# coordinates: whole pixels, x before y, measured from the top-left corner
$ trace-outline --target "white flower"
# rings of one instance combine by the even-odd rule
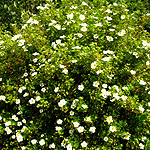
[[[44,92],[46,91],[46,88],[42,88],[41,91]]]
[[[79,123],[77,122],[73,122],[74,126],[75,127],[79,127]]]
[[[93,86],[96,87],[100,86],[99,85],[99,84],[96,80],[94,83],[93,81]]]
[[[128,99],[126,98],[128,97],[123,95],[120,97],[124,100]]]
[[[81,33],[77,33],[77,36],[81,38],[83,35]]]
[[[39,141],[39,143],[41,146],[45,145],[45,141],[46,140],[42,139]]]
[[[16,99],[16,104],[20,104],[20,99]]]
[[[81,49],[81,47],[77,46],[73,47],[71,48],[73,49]]]
[[[13,131],[8,127],[6,127],[5,130],[7,133],[8,134],[9,134]]]
[[[0,120],[2,120],[2,117],[0,115]]]
[[[17,141],[20,142],[24,141],[23,140],[23,137],[20,133],[17,137]]]
[[[38,58],[36,58],[32,60],[34,61],[32,62],[36,63],[38,60]]]
[[[148,61],[147,60],[146,65],[150,65],[150,61]]]
[[[80,85],[78,85],[78,90],[83,91],[84,87],[84,85],[82,84]]]
[[[123,90],[127,90],[129,88],[127,87],[122,87]]]
[[[26,92],[23,96],[24,97],[28,96],[30,94]]]
[[[82,104],[82,106],[84,109],[88,108],[88,106],[84,104]]]
[[[29,101],[30,104],[35,104],[35,101],[32,97]]]
[[[49,145],[49,148],[55,148],[55,144],[53,143]]]
[[[24,123],[26,123],[26,120],[24,119],[21,121]]]
[[[136,71],[132,70],[129,72],[132,74],[136,74]]]
[[[37,141],[38,140],[34,139],[32,140],[31,141],[31,142],[33,145],[37,143]]]
[[[104,55],[105,54],[109,53],[107,54],[113,54],[115,52],[108,50],[107,51],[103,51]]]
[[[85,27],[84,25],[81,29],[81,31],[85,32],[86,31],[87,31],[86,25]]]
[[[0,100],[4,100],[3,101],[7,98],[3,95],[0,95]]]
[[[141,85],[145,85],[147,83],[142,80],[140,80],[139,84]]]
[[[88,5],[87,3],[83,1],[82,4],[83,5],[89,6]]]
[[[21,40],[17,41],[19,42],[18,46],[23,46],[25,41],[26,40]]]
[[[115,29],[108,29],[111,31],[115,31]]]
[[[74,112],[72,111],[70,111],[70,115],[73,116],[74,114]]]
[[[21,126],[22,124],[22,122],[17,122],[17,126]]]
[[[109,41],[113,41],[113,38],[109,36],[106,36],[107,40]]]
[[[12,135],[12,139],[15,139],[16,136],[14,135]]]
[[[144,112],[145,109],[141,106],[143,105],[140,105],[139,108],[140,111]]]
[[[11,121],[9,121],[5,123],[5,126],[7,126],[11,125]]]
[[[108,141],[108,137],[104,137],[104,141],[108,142],[106,141]]]
[[[141,142],[139,145],[140,149],[144,149],[144,146]]]
[[[101,23],[94,24],[97,28],[98,26],[102,27],[102,23],[100,22]]]
[[[120,36],[124,36],[123,35],[127,33],[125,32],[127,31],[123,30],[117,34]]]
[[[83,147],[87,147],[88,144],[84,141],[81,143],[82,148]]]
[[[150,102],[148,102],[148,106],[150,107]]]
[[[97,65],[96,61],[95,60],[92,64],[91,62],[91,68],[94,69],[95,69]]]
[[[55,27],[55,28],[59,30],[61,30],[61,25],[57,24],[53,26]]]
[[[106,61],[108,61],[112,58],[110,57],[105,57],[101,60]]]
[[[56,41],[57,44],[61,44],[61,40],[59,39],[57,40]]]
[[[70,144],[68,144],[66,148],[68,149],[66,150],[72,150],[72,145]]]
[[[80,25],[84,27],[88,26],[87,25],[86,23],[81,23]]]
[[[91,117],[87,117],[86,116],[85,121],[90,122],[91,122]]]
[[[79,19],[83,21],[85,18],[85,16],[84,15],[80,15],[79,18]]]
[[[109,9],[108,8],[105,12],[111,13],[113,12]]]
[[[40,96],[37,96],[36,99],[36,101],[39,101],[40,100]]]
[[[108,21],[112,20],[112,18],[108,16],[106,17]]]
[[[125,19],[125,15],[121,15],[121,19]]]
[[[90,127],[89,131],[93,133],[95,133],[96,128],[94,127]]]
[[[26,148],[27,147],[23,146],[22,145],[21,150],[25,150]]]
[[[110,126],[109,130],[112,132],[115,132],[116,131],[116,127],[114,126]]]
[[[65,68],[62,72],[65,74],[69,73],[67,72],[69,71]]]
[[[72,63],[76,63],[78,61],[76,60],[72,60]]]
[[[33,72],[32,75],[33,76],[37,75],[37,72]]]
[[[65,66],[60,64],[59,67],[61,68],[65,68]]]
[[[55,87],[54,92],[58,92],[59,88],[60,87]]]
[[[99,37],[98,34],[94,34],[93,38],[94,37],[96,39]]]
[[[62,128],[58,126],[56,126],[55,129],[56,131],[60,131]]]
[[[77,129],[79,133],[84,132],[84,127],[83,126],[79,126]]]
[[[59,104],[58,102],[59,107],[62,107],[68,102],[64,100],[66,99],[61,99],[63,100],[60,100]]]
[[[0,78],[0,81],[2,81],[2,78]]]
[[[142,141],[144,142],[147,138],[148,137],[142,137]]]
[[[62,124],[63,121],[60,119],[58,119],[57,122],[57,124]]]
[[[106,118],[106,121],[109,123],[113,122],[112,116],[110,116]]]
[[[124,139],[129,140],[130,139],[130,135],[125,134],[125,135]]]
[[[71,14],[69,14],[67,15],[67,19],[73,19],[73,15],[74,16],[72,12]]]
[[[103,70],[100,70],[96,71],[96,73],[97,75],[103,72]]]
[[[107,88],[107,84],[103,84],[102,86],[103,88]]]

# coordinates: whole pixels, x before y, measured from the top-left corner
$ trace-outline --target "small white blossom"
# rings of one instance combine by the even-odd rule
[[[132,70],[129,72],[134,75],[135,73],[136,75],[136,71]]]
[[[79,18],[79,19],[83,21],[85,18],[85,16],[84,15],[80,15]]]
[[[139,84],[141,85],[145,85],[147,83],[145,81],[141,80],[140,80]]]
[[[31,141],[31,142],[33,145],[37,143],[37,141],[38,140],[34,139],[32,140]]]
[[[95,133],[96,128],[94,127],[90,127],[89,131],[93,133]]]
[[[53,143],[49,145],[49,148],[55,148],[55,144]]]
[[[110,126],[109,130],[112,132],[115,132],[116,131],[116,127],[114,126]]]
[[[46,140],[42,139],[39,141],[39,143],[41,146],[45,145],[45,141]]]
[[[107,40],[109,41],[113,41],[113,38],[109,36],[106,36]]]
[[[93,81],[93,86],[96,87],[100,86],[99,85],[99,84],[96,80],[94,83]]]
[[[74,126],[75,127],[79,127],[79,123],[77,122],[73,122]]]
[[[29,101],[30,104],[35,104],[35,99],[31,98]]]
[[[141,142],[139,145],[140,149],[144,149],[144,146]]]
[[[67,72],[69,71],[65,68],[62,72],[65,74],[69,73]]]
[[[106,118],[106,121],[109,123],[113,122],[112,116],[110,116]]]
[[[57,122],[57,124],[62,124],[63,121],[60,119],[58,119]]]
[[[78,85],[78,90],[83,91],[84,87],[84,85],[82,84],[80,85]]]
[[[104,141],[107,142],[108,141],[108,137],[104,137]]]
[[[58,92],[59,88],[60,87],[55,87],[54,92]]]
[[[140,111],[144,112],[145,109],[144,109],[142,105],[140,105],[139,108]]]
[[[56,126],[55,129],[56,131],[60,131],[62,128],[58,126]]]
[[[81,143],[82,148],[83,147],[87,147],[88,144],[84,141]]]
[[[84,131],[84,127],[83,126],[79,126],[77,129],[79,133],[85,132]]]

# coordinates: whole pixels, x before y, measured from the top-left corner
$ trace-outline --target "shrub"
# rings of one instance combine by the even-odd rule
[[[60,8],[56,9],[57,4],[48,0],[46,5],[37,7],[41,12],[38,14],[32,14],[31,18],[28,13],[24,11],[21,16],[23,24],[21,30],[15,24],[13,27],[13,35],[9,32],[1,32],[1,37],[0,44],[1,48],[0,55],[1,55],[0,68],[1,75],[0,82],[1,87],[0,96],[0,140],[1,148],[10,149],[45,149],[52,148],[60,150],[66,148],[67,150],[76,149],[100,149],[104,150],[115,149],[149,149],[150,145],[149,138],[149,127],[150,119],[149,110],[150,104],[149,100],[150,96],[150,60],[150,55],[149,50],[150,46],[149,33],[143,30],[142,18],[138,18],[135,14],[129,14],[124,3],[118,3],[110,4],[106,1],[106,5],[94,5],[97,3],[63,0]],[[149,16],[144,15],[143,19],[147,21]]]

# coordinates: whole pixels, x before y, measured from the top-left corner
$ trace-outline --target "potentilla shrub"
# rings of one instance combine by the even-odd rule
[[[61,7],[56,10],[56,4],[48,0],[46,6],[38,6],[40,14],[33,14],[31,18],[26,12],[22,12],[22,21],[24,24],[21,30],[17,29],[17,25],[14,26],[14,35],[8,32],[1,33],[0,46],[1,46],[0,57],[0,120],[0,148],[11,149],[28,149],[26,150],[39,149],[43,150],[52,149],[62,150],[65,149],[70,150],[95,149],[99,150],[124,149],[150,149],[150,143],[149,138],[150,134],[149,129],[150,117],[149,113],[150,101],[150,43],[149,34],[142,29],[142,24],[138,24],[139,20],[134,14],[128,14],[127,6],[121,3],[114,3],[110,5],[103,6],[94,6],[94,3],[73,1],[62,1]]]

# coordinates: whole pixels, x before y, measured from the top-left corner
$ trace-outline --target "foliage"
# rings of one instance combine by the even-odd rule
[[[81,150],[84,149],[97,149],[108,150],[113,148],[114,150],[123,149],[148,149],[150,145],[149,139],[150,135],[149,127],[150,119],[149,111],[150,103],[150,51],[150,34],[142,28],[150,17],[143,14],[141,17],[137,17],[136,13],[131,14],[128,10],[128,6],[124,3],[116,3],[110,4],[105,0],[102,6],[102,1],[84,2],[66,0],[62,0],[59,8],[58,3],[47,0],[46,5],[36,7],[39,13],[30,15],[27,11],[22,11],[21,16],[22,27],[20,28],[15,24],[11,25],[13,33],[1,30],[0,48],[1,46],[0,57],[0,141],[1,148],[10,149],[25,149],[29,150],[34,149],[46,149],[50,148],[71,150],[72,148]],[[100,5],[95,5],[99,2]]]

